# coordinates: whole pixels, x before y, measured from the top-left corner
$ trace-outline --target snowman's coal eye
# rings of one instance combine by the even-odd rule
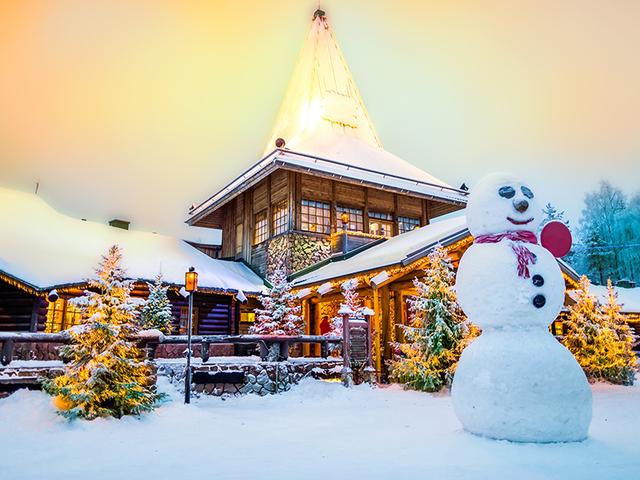
[[[515,193],[516,193],[514,188],[510,186],[504,186],[499,189],[498,192],[501,197],[509,199],[513,197],[514,197]]]
[[[521,189],[522,192],[527,198],[532,199],[534,196],[533,192],[527,187],[526,186],[522,186]]]

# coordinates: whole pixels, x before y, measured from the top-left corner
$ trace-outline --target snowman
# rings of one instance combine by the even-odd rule
[[[453,382],[451,395],[455,412],[466,430],[477,435],[520,442],[555,442],[578,441],[586,437],[592,414],[591,391],[584,373],[570,352],[553,337],[548,327],[558,315],[563,304],[565,285],[559,266],[550,249],[558,256],[566,255],[571,245],[571,235],[561,222],[552,222],[542,231],[542,247],[535,233],[540,224],[542,212],[534,193],[527,183],[509,174],[493,174],[482,180],[472,191],[466,210],[468,228],[475,242],[462,256],[456,278],[456,288],[459,302],[470,321],[482,328],[482,334],[462,353]]]

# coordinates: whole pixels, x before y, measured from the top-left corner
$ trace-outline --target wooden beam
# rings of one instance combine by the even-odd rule
[[[369,207],[368,188],[364,188],[364,198],[363,219],[363,229],[364,233],[369,233],[369,222],[368,215]]]
[[[378,290],[377,288],[373,288],[373,306],[374,314],[372,318],[373,322],[372,328],[373,326],[373,347],[375,359],[375,365],[376,371],[379,375],[382,371],[381,353],[380,344],[381,340],[380,323],[380,310]]]
[[[380,299],[381,307],[380,305],[381,321],[381,346],[380,350],[384,360],[388,360],[391,352],[390,346],[391,334],[390,330],[391,328],[390,301],[390,294],[388,286],[386,286],[379,289]],[[380,361],[382,370],[386,371],[386,367],[385,362]]]

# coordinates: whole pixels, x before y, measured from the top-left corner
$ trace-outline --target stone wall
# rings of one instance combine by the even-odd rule
[[[303,378],[309,377],[318,379],[339,378],[342,365],[342,359],[305,359],[301,358],[284,362],[263,362],[238,359],[238,362],[230,362],[193,365],[194,371],[211,373],[224,372],[244,372],[244,382],[240,384],[212,383],[195,385],[194,391],[202,394],[219,395],[236,393],[265,395],[288,391]],[[184,383],[184,362],[164,362],[158,364],[158,374],[166,377],[181,390]]]
[[[326,259],[331,255],[331,243],[329,238],[320,237],[312,234],[298,233],[288,233],[273,238],[268,244],[267,248],[266,263],[266,276],[270,275],[275,270],[284,266],[287,275]]]

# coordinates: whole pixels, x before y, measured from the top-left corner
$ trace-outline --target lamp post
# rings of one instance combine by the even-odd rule
[[[185,376],[185,404],[190,404],[191,382],[191,369],[192,327],[193,305],[193,300],[194,294],[197,290],[198,274],[192,266],[185,274],[185,289],[189,294],[187,329],[187,356]]]
[[[346,211],[341,214],[341,220],[342,224],[343,232],[342,253],[345,254],[348,252],[348,238],[347,229],[349,221],[349,215]]]

